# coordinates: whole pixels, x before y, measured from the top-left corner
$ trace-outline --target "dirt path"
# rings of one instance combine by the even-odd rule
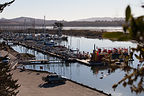
[[[27,71],[20,72],[20,70],[18,69],[12,71],[14,79],[18,79],[18,83],[22,85],[21,86],[19,89],[20,92],[19,92],[18,96],[107,96],[103,94],[98,92],[85,87],[79,85],[71,82],[70,81],[66,81],[66,84],[61,85],[51,86],[47,85],[43,80],[42,82],[42,77],[48,75],[48,73],[42,73],[30,71],[26,70]],[[44,87],[39,87],[40,85]]]

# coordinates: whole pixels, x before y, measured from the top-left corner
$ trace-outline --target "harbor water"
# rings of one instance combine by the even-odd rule
[[[114,96],[143,96],[144,94],[143,92],[139,94],[137,94],[134,92],[132,93],[129,85],[125,87],[121,84],[114,90],[112,87],[113,85],[114,84],[118,82],[125,76],[126,72],[121,69],[116,69],[110,72],[109,71],[110,68],[106,67],[90,67],[76,62],[74,63],[70,63],[64,62],[66,63],[49,64],[31,65],[26,65],[25,67],[28,69],[39,70],[43,71],[54,72],[58,74],[66,77],[74,81],[78,82],[96,89],[104,91],[106,93],[111,94]],[[74,37],[69,36],[68,38],[68,42],[65,41],[59,42],[61,44],[71,48],[71,49],[75,49],[77,48],[81,51],[90,52],[92,53],[94,43],[97,47],[102,48],[123,48],[136,47],[137,45],[137,44],[129,42],[124,42],[112,41],[105,39],[101,40],[97,39],[92,39],[81,37]],[[59,58],[48,56],[50,55],[45,55],[34,50],[28,49],[24,47],[19,45],[12,46],[14,50],[15,50],[21,53],[28,53],[32,54],[36,56],[36,59],[41,59],[60,60]],[[136,67],[135,64],[139,63],[138,60],[137,61],[135,57],[134,60],[132,67]]]

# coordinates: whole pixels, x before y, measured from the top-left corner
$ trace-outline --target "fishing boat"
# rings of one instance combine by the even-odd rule
[[[127,59],[125,58],[130,58],[129,54],[128,53],[128,49],[124,48],[114,48],[110,50],[104,48],[103,51],[101,48],[97,48],[97,51],[94,44],[94,49],[92,54],[91,52],[91,57],[90,62],[89,60],[90,65],[108,65],[108,61],[110,63],[115,63],[113,64],[119,65],[123,63],[125,63],[123,62]]]
[[[91,58],[89,62],[91,66],[92,65],[103,65],[104,63],[102,59],[104,56],[103,54],[99,54],[98,51],[97,52],[94,44],[94,49],[92,55],[91,53]]]

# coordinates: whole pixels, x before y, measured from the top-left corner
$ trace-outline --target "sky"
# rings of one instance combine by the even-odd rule
[[[20,17],[30,17],[42,19],[45,15],[47,20],[64,20],[71,21],[81,19],[96,17],[124,17],[125,15],[125,8],[129,5],[131,6],[133,15],[136,16],[143,15],[144,11],[144,8],[141,8],[141,4],[144,4],[144,0],[15,0],[15,2],[10,6],[5,8],[5,10],[0,14],[0,18],[8,18],[8,19]],[[0,0],[0,3],[2,3],[6,1],[11,1],[9,0]]]

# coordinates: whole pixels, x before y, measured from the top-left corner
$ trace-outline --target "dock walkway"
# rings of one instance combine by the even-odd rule
[[[26,65],[32,65],[35,64],[33,65],[38,64],[54,64],[63,63],[63,61],[58,61],[52,60],[43,59],[39,60],[30,60],[18,62],[21,64]]]
[[[30,45],[23,42],[24,43],[20,42],[14,42],[17,44],[25,47],[31,49],[35,50],[44,54],[48,54],[55,57],[62,59],[65,61],[72,62],[78,62],[87,66],[91,66],[98,65],[98,66],[102,64],[92,64],[88,61],[90,61],[89,59],[83,60],[85,59],[71,58],[69,57],[68,59],[67,57],[62,55],[63,54],[57,54],[52,51],[49,51],[42,48],[39,48],[39,46],[31,45],[30,43]],[[120,65],[122,66],[119,65],[113,64],[113,66],[122,67],[124,66]]]

